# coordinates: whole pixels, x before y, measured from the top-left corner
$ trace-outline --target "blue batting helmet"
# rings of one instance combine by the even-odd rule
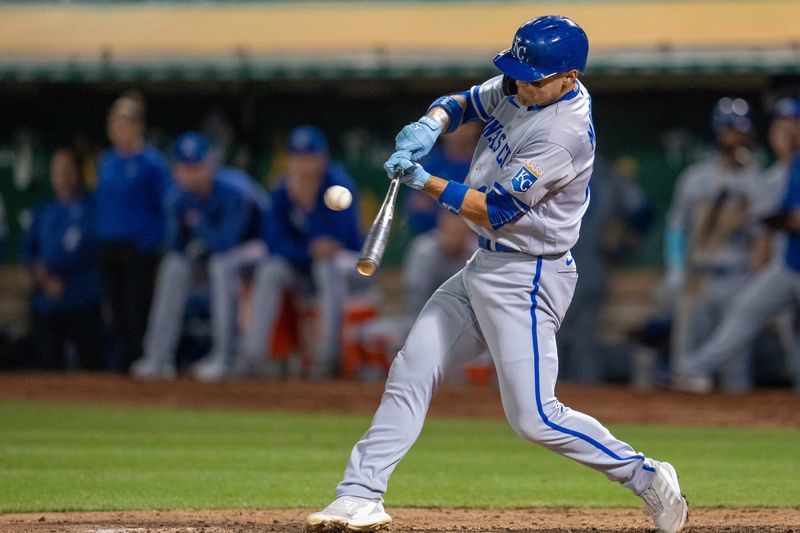
[[[750,104],[745,100],[741,98],[724,97],[719,100],[716,105],[712,114],[712,126],[715,132],[724,127],[730,128],[742,132],[750,132],[753,127]]]
[[[506,75],[516,80],[528,82],[534,82],[554,74],[574,69],[584,72],[588,54],[588,39],[583,29],[567,17],[559,16],[542,16],[526,22],[516,32],[512,47],[499,53],[494,59],[494,64]]]

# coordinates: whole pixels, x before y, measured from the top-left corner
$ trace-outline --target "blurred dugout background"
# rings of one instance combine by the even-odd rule
[[[126,89],[136,88],[146,95],[149,138],[165,151],[178,132],[200,128],[216,140],[222,161],[245,169],[265,184],[280,171],[282,142],[288,129],[303,122],[319,125],[331,138],[333,156],[343,161],[362,189],[363,223],[368,224],[387,187],[381,165],[393,146],[393,137],[402,125],[417,118],[436,96],[461,90],[496,74],[490,59],[507,46],[520,23],[541,14],[560,13],[583,25],[590,39],[590,59],[584,81],[593,94],[599,154],[609,161],[622,161],[622,169],[639,182],[653,208],[653,223],[641,243],[622,258],[623,265],[636,268],[643,288],[652,289],[662,264],[663,223],[676,176],[713,145],[709,112],[720,96],[742,96],[754,104],[759,146],[763,147],[768,108],[777,97],[796,93],[800,87],[800,4],[793,0],[640,1],[522,2],[229,2],[223,0],[206,2],[0,2],[0,193],[5,202],[9,231],[4,259],[17,261],[21,231],[32,206],[51,195],[47,167],[51,150],[64,140],[75,142],[86,155],[95,155],[107,146],[104,117],[112,100]],[[18,323],[21,315],[10,290],[3,290],[2,323]],[[407,239],[401,222],[386,263],[398,267]],[[640,314],[643,301],[634,297],[616,309],[629,317]],[[6,288],[25,278],[10,266],[3,277]],[[86,175],[91,181],[94,158],[88,157]],[[769,151],[761,149],[764,164],[770,160]]]

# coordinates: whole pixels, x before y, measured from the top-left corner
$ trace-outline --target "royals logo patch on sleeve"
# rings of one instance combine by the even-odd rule
[[[527,191],[543,173],[542,169],[533,161],[526,161],[516,173],[511,180],[511,184],[514,191],[521,193]]]

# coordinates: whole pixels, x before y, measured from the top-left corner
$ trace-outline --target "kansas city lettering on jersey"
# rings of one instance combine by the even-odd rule
[[[482,135],[487,141],[489,149],[495,154],[495,159],[497,163],[501,168],[505,167],[511,155],[511,150],[506,141],[508,136],[503,132],[504,125],[492,116],[486,124],[483,130]]]

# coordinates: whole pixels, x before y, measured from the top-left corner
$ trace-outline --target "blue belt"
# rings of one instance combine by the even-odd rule
[[[483,236],[479,236],[479,247],[486,250],[500,252],[516,253],[520,253],[519,251],[491,240],[487,239]]]

